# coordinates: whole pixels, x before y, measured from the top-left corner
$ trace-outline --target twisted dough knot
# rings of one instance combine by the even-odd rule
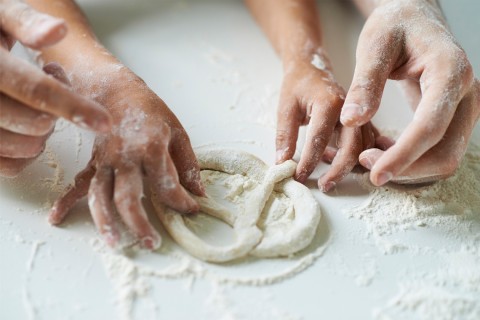
[[[234,210],[216,201],[210,196],[205,198],[196,197],[202,212],[222,220],[232,227],[236,235],[235,243],[225,246],[217,246],[206,243],[186,226],[184,216],[169,208],[156,208],[160,218],[167,231],[177,243],[190,253],[200,259],[213,262],[225,262],[248,255],[263,257],[287,256],[303,249],[310,244],[314,236],[321,217],[319,205],[308,188],[292,179],[297,164],[291,160],[269,168],[265,163],[251,154],[242,151],[219,149],[205,149],[197,152],[197,156],[202,172],[202,179],[207,188],[207,195],[211,186],[211,173],[226,175],[239,175],[243,180],[239,197],[241,201],[236,203],[232,202]],[[273,195],[274,191],[286,198],[293,210],[285,210],[278,212],[282,207],[278,206],[267,209],[266,204]],[[275,218],[269,219],[268,215],[273,215]]]

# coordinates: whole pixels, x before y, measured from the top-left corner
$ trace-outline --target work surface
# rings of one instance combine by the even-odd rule
[[[302,253],[286,259],[249,259],[222,265],[207,264],[190,257],[172,243],[163,230],[164,246],[157,252],[130,252],[128,256],[117,255],[105,249],[96,232],[85,200],[80,203],[60,228],[48,226],[46,216],[49,206],[89,158],[94,135],[60,121],[44,154],[19,177],[13,180],[0,179],[0,319],[381,319],[480,319],[480,205],[478,191],[480,180],[478,151],[470,153],[458,176],[435,187],[399,191],[393,186],[376,190],[361,187],[362,178],[350,176],[329,194],[319,193],[314,178],[307,183],[321,205],[323,216],[314,243]],[[240,1],[83,1],[83,6],[102,41],[127,65],[140,75],[147,83],[176,113],[188,132],[195,147],[214,146],[247,150],[272,165],[274,159],[275,113],[282,76],[281,65],[265,38]],[[350,6],[340,1],[322,1],[321,6],[326,39],[338,78],[347,88],[353,71],[355,43],[363,21]],[[464,9],[450,8],[454,1],[443,1],[454,31],[466,49],[479,76],[480,72],[480,39],[470,31],[480,29],[474,16],[462,15],[480,10],[476,1],[461,1]],[[400,129],[411,119],[411,113],[396,86],[389,82],[379,112],[374,121],[380,128]],[[161,228],[147,200],[146,205],[157,228]],[[472,141],[480,141],[480,129],[478,124]],[[328,168],[322,164],[313,177],[317,177]],[[212,234],[225,232],[211,227]]]

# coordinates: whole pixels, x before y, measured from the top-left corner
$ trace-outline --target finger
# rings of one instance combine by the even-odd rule
[[[181,185],[174,165],[170,156],[165,146],[157,146],[149,153],[157,155],[156,157],[146,157],[144,160],[144,168],[148,177],[151,187],[161,201],[168,206],[181,212],[188,213],[198,212],[199,208],[198,204],[196,202]]]
[[[2,47],[9,51],[13,46],[15,43],[15,41],[11,36],[7,35],[0,29],[0,48]]]
[[[327,146],[322,157],[322,161],[331,164],[336,155],[338,150],[339,149],[329,146]]]
[[[9,131],[21,134],[33,136],[42,136],[48,134],[54,127],[56,119],[51,115],[30,108],[0,93],[0,114],[2,115],[0,118],[0,127]],[[71,85],[63,69],[58,63],[53,62],[46,64],[43,68],[44,72],[53,76],[58,80],[68,85]]]
[[[437,144],[443,137],[451,122],[460,99],[458,96],[460,91],[456,88],[452,88],[451,77],[440,78],[425,91],[421,101],[418,106],[413,119],[393,146],[390,147],[372,169],[371,176],[372,183],[376,185],[382,185],[401,173],[431,148]]]
[[[105,240],[108,245],[112,247],[116,246],[120,238],[120,236],[116,228],[114,221],[114,210],[112,201],[113,199],[113,171],[109,168],[104,167],[97,170],[93,178],[92,178],[88,192],[88,204],[95,224],[98,230]]]
[[[56,116],[62,117],[78,125],[101,132],[105,132],[109,130],[110,126],[110,116],[102,107],[93,101],[76,94],[71,91],[63,84],[39,70],[27,62],[13,56],[4,50],[0,50],[0,91],[11,98],[30,107],[40,111],[49,113]]]
[[[373,148],[375,145],[377,135],[378,137],[378,132],[371,123],[372,122],[369,122],[361,127],[361,129],[362,143],[363,147],[361,151],[366,149]]]
[[[378,136],[375,141],[375,146],[384,151],[388,149],[394,145],[396,141],[391,138],[386,136]]]
[[[76,175],[74,180],[74,184],[69,186],[65,193],[55,201],[49,214],[48,220],[52,225],[56,225],[61,223],[74,205],[82,198],[87,195],[90,183],[95,173],[95,169],[93,165],[89,163],[86,168]]]
[[[49,133],[53,128],[55,124],[55,118],[51,115],[32,109],[19,102],[8,97],[0,93],[0,127],[14,133],[32,136],[43,136]]]
[[[2,129],[0,129],[0,156],[4,157],[17,159],[34,158],[40,154],[43,151],[47,137],[43,136],[38,137],[32,136],[23,135],[15,133]]]
[[[38,12],[26,4],[20,1],[9,0],[5,0],[0,3],[0,10],[2,13],[2,19],[0,19],[0,28],[10,35],[17,39],[23,44],[33,49],[39,49],[56,43],[66,35],[67,29],[65,22],[61,19],[57,18]]]
[[[295,179],[300,182],[304,182],[313,171],[321,159],[325,149],[332,135],[338,118],[343,101],[339,98],[327,104],[324,103],[313,106],[312,115],[307,132],[305,145],[302,151],[301,157],[297,167]]]
[[[0,175],[1,177],[12,178],[16,177],[22,170],[32,162],[34,161],[34,158],[26,159],[14,159],[10,158],[0,157]]]
[[[434,181],[452,176],[459,165],[467,147],[469,137],[470,137],[476,122],[480,114],[480,84],[476,84],[472,90],[461,102],[442,140],[408,167],[400,174],[393,178],[392,181],[398,183],[422,183]],[[385,151],[374,149],[363,151],[360,157],[360,163],[367,168],[375,168],[380,161],[386,156],[389,150]]]
[[[432,182],[447,178],[454,174],[455,169],[458,167],[458,163],[452,164],[451,160],[445,161],[448,156],[448,153],[438,154],[438,152],[428,152],[421,157],[400,175],[392,179],[391,182],[402,184],[416,184]],[[372,149],[366,150],[359,157],[361,165],[370,170],[380,158],[384,155],[385,151],[376,148]]]
[[[42,68],[45,73],[46,73],[52,76],[56,79],[70,87],[71,85],[70,81],[64,70],[61,66],[61,65],[56,62],[50,62],[46,64]]]
[[[402,36],[395,32],[386,32],[370,25],[367,23],[360,36],[356,54],[356,65],[352,82],[345,100],[340,119],[342,123],[347,126],[359,126],[368,122],[378,110],[385,85],[390,73],[398,59],[401,50]]]
[[[205,189],[201,180],[199,165],[189,139],[185,131],[182,129],[177,132],[170,145],[170,154],[179,174],[179,178],[182,185],[189,191],[198,196],[205,196]]]
[[[142,247],[153,250],[158,248],[161,244],[161,240],[160,236],[150,223],[141,201],[143,194],[143,185],[142,176],[139,170],[135,168],[124,170],[118,170],[115,174],[114,199],[117,210],[125,223],[128,227],[140,240]]]
[[[384,153],[384,150],[379,149],[375,148],[371,148],[364,151],[359,155],[359,161],[362,166],[369,170],[371,170],[373,166]]]
[[[350,128],[344,127],[341,131],[338,145],[339,147],[328,171],[318,180],[318,184],[320,191],[327,192],[334,188],[338,182],[344,179],[352,170],[357,163],[358,156],[363,149],[362,138],[362,128]]]
[[[276,145],[276,163],[278,164],[290,159],[294,156],[299,128],[302,122],[302,115],[299,109],[296,101],[287,102],[281,102],[278,109],[277,116]]]

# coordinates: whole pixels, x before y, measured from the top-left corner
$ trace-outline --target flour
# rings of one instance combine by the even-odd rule
[[[406,274],[400,277],[398,283],[399,290],[385,305],[374,310],[374,318],[379,320],[390,319],[435,320],[460,319],[467,320],[480,318],[480,224],[480,149],[472,144],[467,152],[463,162],[454,177],[430,185],[415,187],[396,186],[392,184],[378,188],[373,187],[368,181],[368,175],[360,176],[359,182],[372,193],[363,205],[346,210],[350,217],[366,222],[367,239],[373,238],[379,250],[385,254],[392,254],[403,252],[410,255],[412,259],[428,257],[429,260],[440,260],[440,268],[432,270],[407,270]],[[417,233],[429,232],[434,229],[445,243],[438,248],[433,244],[425,246],[417,241],[413,244],[400,236],[413,231]]]
[[[328,244],[319,247],[312,252],[299,257],[293,256],[287,260],[290,265],[279,271],[262,274],[257,273],[253,276],[238,276],[221,274],[218,269],[214,268],[209,264],[182,253],[178,249],[168,246],[164,246],[161,252],[162,256],[167,258],[171,263],[165,267],[152,266],[136,261],[135,254],[131,257],[121,254],[117,254],[108,249],[102,241],[96,239],[91,242],[93,249],[100,254],[108,276],[115,287],[117,309],[119,313],[119,318],[123,320],[132,320],[133,307],[139,297],[144,297],[150,294],[151,283],[156,279],[185,279],[190,283],[199,279],[205,280],[211,283],[214,288],[221,290],[220,285],[241,286],[263,286],[272,285],[292,278],[312,266],[324,253]],[[223,313],[230,313],[227,305],[223,305]],[[211,299],[218,299],[214,293]]]
[[[480,208],[480,153],[478,147],[472,146],[467,153],[461,166],[453,177],[428,186],[418,187],[407,187],[390,184],[384,187],[375,188],[369,182],[367,173],[359,177],[359,183],[372,193],[369,198],[364,204],[346,211],[349,216],[366,222],[367,236],[373,236],[379,249],[386,253],[393,253],[395,250],[405,248],[405,245],[394,243],[388,240],[388,236],[401,231],[414,230],[419,228],[440,226],[448,229],[450,237],[459,237],[462,233],[453,231],[461,229],[468,229],[471,219],[478,219]]]
[[[315,53],[312,57],[311,64],[316,68],[320,70],[321,70],[325,71],[327,67],[326,63],[324,61],[320,56],[319,54]]]
[[[430,319],[443,320],[455,319],[470,320],[480,319],[480,237],[468,245],[462,245],[457,252],[442,251],[439,255],[444,266],[435,271],[421,272],[413,269],[406,280],[400,281],[398,293],[387,302],[386,306],[374,310],[375,319],[399,319],[426,320]]]

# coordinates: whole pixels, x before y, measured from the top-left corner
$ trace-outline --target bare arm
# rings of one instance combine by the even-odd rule
[[[0,0],[0,176],[15,176],[37,157],[42,151],[49,136],[53,129],[57,117],[62,117],[77,124],[99,132],[107,132],[110,128],[110,120],[107,112],[101,106],[82,96],[74,93],[68,88],[68,81],[61,67],[57,64],[46,64],[43,71],[9,52],[16,41],[31,49],[40,49],[56,45],[65,37],[68,28],[63,20],[35,10],[20,0]]]
[[[114,212],[117,211],[131,231],[138,236],[141,245],[146,248],[155,249],[160,245],[160,236],[150,223],[142,204],[143,190],[143,177],[146,177],[150,187],[162,203],[183,212],[194,212],[198,210],[198,205],[187,190],[198,195],[204,194],[200,179],[198,164],[185,131],[175,116],[161,99],[137,76],[121,63],[98,42],[83,14],[72,0],[28,0],[37,9],[62,18],[66,21],[70,31],[63,41],[57,46],[42,50],[40,58],[43,62],[56,61],[63,65],[75,91],[93,98],[108,109],[113,119],[113,127],[110,133],[97,136],[91,160],[87,166],[75,179],[75,184],[54,204],[49,219],[52,224],[60,223],[77,200],[88,194],[90,211],[98,229],[108,243],[113,246],[117,246],[120,235],[115,225]]]
[[[333,163],[327,173],[318,180],[319,190],[328,191],[349,173],[357,162],[358,156],[363,149],[374,145],[375,131],[370,123],[360,128],[347,129],[337,125],[345,94],[344,90],[335,80],[327,54],[323,47],[320,25],[315,0],[268,0],[262,1],[246,0],[247,4],[279,55],[283,63],[284,75],[278,111],[276,147],[278,163],[292,158],[295,152],[299,126],[309,124],[305,145],[297,168],[296,179],[304,182],[322,159]],[[339,137],[331,148],[327,146],[335,130]]]
[[[408,99],[415,112],[415,116],[396,141],[385,146],[383,150],[375,149],[365,151],[360,157],[360,162],[371,171],[370,178],[375,185],[382,185],[390,180],[401,183],[413,183],[433,181],[450,177],[459,166],[480,113],[480,83],[474,77],[472,68],[465,53],[450,31],[437,1],[433,0],[355,0],[360,8],[368,17],[359,39],[357,50],[357,63],[354,75],[340,119],[344,125],[352,127],[359,126],[370,120],[378,109],[386,80],[391,79],[401,81]]]

